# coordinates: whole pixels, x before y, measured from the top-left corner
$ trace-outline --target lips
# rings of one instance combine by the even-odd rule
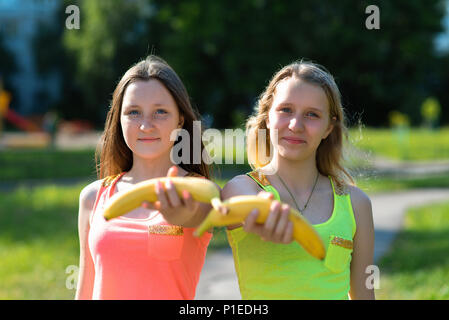
[[[288,143],[295,144],[304,144],[307,142],[304,140],[299,138],[293,137],[283,137],[282,139],[288,142]]]
[[[138,141],[145,142],[153,142],[159,140],[159,138],[141,138],[139,139],[138,140]]]

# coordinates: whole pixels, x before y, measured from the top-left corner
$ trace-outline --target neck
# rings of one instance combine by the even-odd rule
[[[137,156],[133,153],[133,167],[124,175],[129,179],[128,183],[129,182],[133,184],[146,180],[154,178],[166,176],[170,167],[174,165],[170,158],[170,153],[157,158],[149,159],[144,159]]]
[[[292,192],[299,193],[310,192],[310,188],[314,185],[317,178],[318,172],[316,165],[315,157],[311,157],[307,159],[299,161],[295,161],[284,158],[278,155],[277,160],[277,173],[271,176],[277,179],[276,174],[281,177],[284,182],[285,182]]]

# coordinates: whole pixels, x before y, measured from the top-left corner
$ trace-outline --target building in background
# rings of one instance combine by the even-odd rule
[[[24,116],[30,116],[36,114],[42,114],[46,112],[50,104],[58,99],[60,90],[59,77],[56,72],[45,77],[40,76],[37,72],[33,51],[33,38],[39,31],[39,22],[46,21],[51,21],[56,9],[58,9],[59,1],[53,0],[0,0],[0,32],[3,36],[3,43],[14,56],[18,70],[10,79],[9,86],[13,87],[15,95],[10,106],[18,113]]]

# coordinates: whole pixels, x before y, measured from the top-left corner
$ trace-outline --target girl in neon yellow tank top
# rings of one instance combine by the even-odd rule
[[[257,211],[253,211],[242,225],[228,227],[227,234],[233,253],[242,299],[374,299],[374,291],[367,288],[365,284],[367,279],[366,267],[373,264],[374,232],[370,199],[354,185],[353,179],[341,164],[343,138],[346,132],[344,115],[339,91],[331,75],[321,67],[315,64],[301,61],[290,64],[277,72],[259,99],[257,113],[247,121],[247,155],[253,171],[230,180],[222,191],[223,200],[236,195],[254,194],[275,199],[268,218],[263,225],[255,223]],[[290,206],[299,210],[314,226],[322,238],[326,248],[326,257],[322,261],[314,258],[292,239],[292,226],[286,217]]]

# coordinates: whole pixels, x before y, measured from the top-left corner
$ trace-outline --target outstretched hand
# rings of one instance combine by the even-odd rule
[[[243,227],[245,231],[257,234],[265,241],[271,241],[277,243],[282,243],[287,244],[293,241],[293,223],[288,218],[290,210],[290,206],[287,204],[282,204],[278,201],[274,200],[271,205],[269,214],[264,224],[260,224],[256,222],[259,213],[257,209],[253,209],[244,222]],[[272,200],[273,198],[273,194],[264,191],[260,191],[258,196]]]
[[[192,195],[186,190],[182,190],[182,197],[179,196],[173,183],[170,179],[167,179],[166,183],[156,182],[155,191],[158,199],[156,202],[152,203],[145,201],[141,204],[146,208],[160,211],[168,223],[175,225],[183,225],[192,219],[197,211],[200,204],[192,198]],[[167,177],[176,177],[178,174],[178,169],[176,166],[172,166],[167,173]]]

